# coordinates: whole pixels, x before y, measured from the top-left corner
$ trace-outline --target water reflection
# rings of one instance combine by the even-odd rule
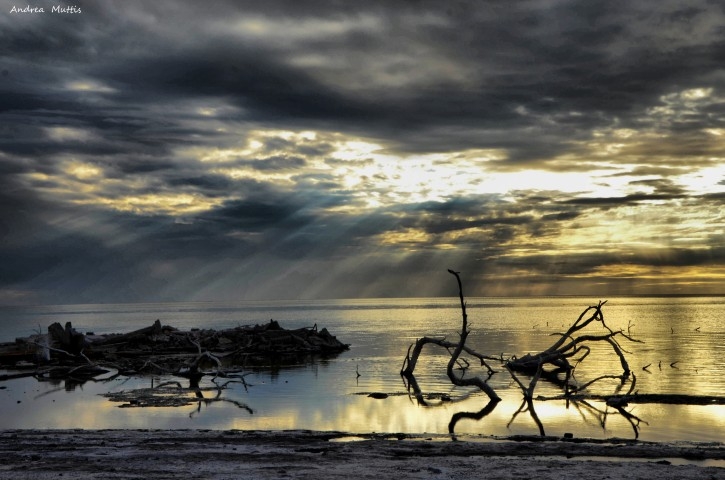
[[[399,372],[406,349],[422,332],[454,339],[461,319],[456,299],[419,299],[354,302],[320,302],[298,309],[292,304],[275,306],[236,304],[208,308],[198,305],[130,306],[55,307],[47,309],[43,316],[100,332],[116,331],[121,324],[130,329],[147,325],[151,317],[184,328],[202,325],[211,329],[263,322],[274,316],[286,329],[319,323],[351,346],[351,350],[329,362],[247,371],[248,389],[238,383],[228,384],[219,397],[243,403],[253,410],[253,414],[228,401],[203,402],[188,391],[194,403],[181,408],[121,408],[100,394],[149,387],[150,379],[118,377],[108,381],[62,382],[19,379],[1,383],[0,403],[6,411],[0,418],[0,428],[129,428],[294,429],[333,430],[361,433],[373,432],[446,433],[455,414],[455,434],[500,435],[538,435],[540,430],[527,409],[515,415],[522,405],[522,393],[503,370],[489,380],[503,400],[479,419],[474,418],[488,405],[487,397],[469,389],[452,387],[444,373],[448,356],[425,351],[426,363],[416,369],[417,380],[426,393],[424,405],[402,385]],[[724,298],[696,299],[613,298],[606,304],[607,322],[614,329],[630,327],[632,335],[646,343],[635,345],[627,356],[640,393],[718,395],[725,390],[725,334],[719,321],[725,306]],[[562,331],[591,299],[473,299],[468,303],[472,331],[467,344],[481,352],[505,357],[540,351],[552,342],[551,332]],[[725,405],[681,405],[631,404],[625,410],[643,420],[638,426],[640,440],[674,440],[725,441]],[[614,436],[631,438],[635,435],[630,421],[602,401],[588,401],[589,405],[561,400],[535,400],[533,406],[547,436],[560,436],[570,432],[579,437],[607,438]],[[582,380],[621,368],[606,349],[593,349],[581,374]],[[26,327],[14,317],[1,327],[5,341],[37,329],[38,315],[29,315]],[[557,384],[538,382],[537,396],[554,397],[562,393]],[[213,384],[200,382],[204,398],[212,399],[218,396]],[[374,391],[392,393],[381,401],[356,394]],[[617,383],[592,386],[592,393],[610,393]],[[157,383],[176,379],[158,376]],[[641,369],[650,363],[649,373]]]
[[[539,379],[549,383],[562,390],[561,398],[569,405],[572,401],[580,412],[584,412],[579,403],[590,413],[595,414],[604,431],[610,407],[630,423],[637,439],[639,435],[639,426],[643,420],[624,409],[636,384],[636,376],[632,374],[625,355],[626,351],[617,340],[618,335],[633,343],[643,343],[631,336],[632,322],[628,322],[627,333],[622,330],[614,330],[605,323],[603,309],[605,302],[600,301],[597,305],[587,307],[565,331],[554,334],[558,338],[549,346],[536,353],[527,353],[518,359],[515,355],[505,359],[502,353],[499,361],[522,392],[522,401],[508,423],[508,429],[520,413],[527,412],[537,427],[541,437],[546,435],[544,426],[535,409],[534,396]],[[478,412],[456,412],[447,426],[450,434],[454,434],[456,425],[462,418],[480,420],[490,414],[501,399],[488,382],[496,372],[486,361],[497,359],[482,354],[465,345],[469,334],[467,309],[462,292],[460,298],[462,318],[460,337],[457,343],[427,336],[421,337],[409,346],[400,374],[408,392],[421,406],[430,406],[418,382],[414,372],[425,346],[437,346],[447,350],[450,355],[446,371],[450,382],[457,386],[475,386],[489,397],[490,402]],[[577,380],[578,368],[591,353],[593,347],[609,344],[618,360],[623,371],[619,376],[605,372],[583,383]],[[612,395],[603,398],[606,402],[605,410],[601,410],[586,401],[594,396],[578,393],[607,378],[619,381]],[[463,352],[478,359],[487,370],[488,378],[484,379],[475,375],[468,375],[472,363],[460,356]],[[619,395],[620,390],[631,377],[628,394]],[[519,378],[521,374],[529,376],[528,386]],[[454,365],[458,366],[458,374],[453,371]],[[379,395],[374,398],[384,398],[388,395]]]
[[[563,398],[559,401],[564,404],[566,409],[574,408],[580,414],[583,421],[599,425],[602,431],[606,433],[608,420],[612,417],[618,415],[627,421],[632,429],[635,440],[639,437],[640,424],[650,425],[648,423],[631,412],[625,410],[625,405],[611,405],[603,401],[601,407],[594,403],[583,399],[571,398]],[[467,399],[468,395],[455,399],[446,394],[423,393],[414,375],[401,373],[401,377],[410,397],[423,407],[434,407],[451,404]],[[528,389],[520,383],[523,393],[520,405],[512,415],[505,427],[509,430],[520,414],[527,414],[537,427],[540,436],[546,436],[546,428],[536,412],[536,402],[533,396],[534,388],[538,377],[534,375]],[[455,435],[455,429],[458,422],[465,419],[480,421],[493,412],[501,400],[491,399],[480,411],[458,411],[452,414],[448,427],[448,433]],[[561,382],[551,382],[559,386]],[[434,403],[430,401],[432,399],[439,400]],[[543,402],[551,399],[542,398]],[[565,435],[571,435],[568,431]]]
[[[451,435],[455,435],[455,429],[456,425],[460,420],[465,419],[480,420],[489,415],[496,407],[500,401],[490,400],[479,412],[458,412],[453,414],[448,425],[448,431]]]
[[[156,377],[151,379],[151,386],[111,392],[101,395],[113,402],[119,403],[121,408],[147,408],[197,406],[188,416],[191,418],[202,412],[202,408],[218,402],[226,402],[246,411],[251,415],[254,411],[247,404],[237,400],[222,395],[232,384],[241,384],[247,386],[245,378],[233,378],[220,381],[215,378],[210,381],[211,385],[204,386],[200,385],[201,375],[188,378],[189,387],[184,387],[179,381],[170,380],[155,384]]]
[[[254,414],[230,401],[202,401],[183,381],[182,388],[192,401],[184,407],[121,408],[102,394],[147,388],[151,387],[151,379],[116,378],[106,383],[88,382],[71,394],[45,382],[39,383],[32,379],[21,379],[5,384],[9,387],[0,391],[0,400],[6,408],[2,418],[3,428],[150,428],[269,429],[273,430],[300,429],[345,431],[352,433],[387,432],[424,433],[447,433],[452,426],[454,434],[496,435],[500,436],[541,434],[527,410],[516,413],[522,405],[521,393],[516,389],[501,390],[502,401],[493,407],[485,396],[474,391],[437,385],[437,396],[428,397],[427,406],[419,404],[414,396],[395,394],[381,400],[355,394],[362,391],[354,375],[356,361],[331,366],[323,372],[307,367],[279,371],[273,380],[268,372],[258,371],[247,376],[248,389],[240,383],[227,384],[219,398],[232,400],[248,406]],[[639,425],[639,439],[661,441],[672,440],[725,441],[725,407],[720,405],[698,406],[638,404],[625,409],[646,422]],[[633,427],[624,417],[603,402],[567,402],[563,400],[534,400],[534,408],[548,436],[561,436],[571,432],[577,437],[607,438],[613,437],[634,438]],[[205,400],[217,398],[218,391],[213,383],[201,382],[200,387]],[[153,383],[154,387],[175,379],[159,376]],[[340,370],[353,372],[346,381]]]

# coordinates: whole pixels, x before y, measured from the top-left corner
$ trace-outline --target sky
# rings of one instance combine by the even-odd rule
[[[131,302],[452,296],[458,290],[447,269],[459,270],[468,296],[543,295],[725,294],[725,4],[718,1],[394,1],[92,1],[72,3],[78,13],[52,13],[53,2],[0,2],[0,305]],[[13,12],[13,7],[41,7],[45,12]]]

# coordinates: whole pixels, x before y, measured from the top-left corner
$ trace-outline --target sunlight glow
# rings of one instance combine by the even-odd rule
[[[393,244],[397,245],[404,244],[409,244],[414,245],[419,243],[421,244],[430,242],[432,236],[424,231],[419,229],[411,229],[413,228],[400,231],[387,232],[379,236],[379,240],[380,244],[387,245]]]
[[[710,243],[712,235],[723,235],[725,224],[716,204],[688,204],[685,200],[656,197],[648,199],[641,195],[656,194],[660,185],[684,188],[701,195],[722,192],[725,166],[721,161],[696,171],[694,167],[671,170],[646,166],[622,153],[645,138],[653,142],[657,134],[621,128],[596,130],[592,139],[578,146],[590,155],[584,164],[570,153],[546,163],[511,169],[500,169],[507,152],[493,149],[476,149],[430,154],[407,154],[367,139],[334,132],[261,129],[242,132],[236,145],[215,147],[181,146],[175,151],[178,158],[202,168],[205,173],[224,176],[233,181],[250,181],[283,192],[315,192],[346,200],[323,202],[314,206],[316,212],[345,216],[466,197],[483,199],[480,214],[468,212],[466,217],[458,218],[452,212],[447,220],[456,222],[437,230],[434,217],[430,219],[432,227],[408,224],[374,235],[375,246],[394,246],[407,253],[429,247],[436,250],[457,249],[464,245],[506,245],[508,257],[522,259],[555,248],[559,254],[585,255],[594,249],[607,253],[618,249],[624,256],[670,248],[696,248]],[[106,178],[99,162],[81,157],[65,159],[60,165],[64,175],[52,179],[38,172],[27,176],[41,187],[76,204],[93,205],[141,215],[166,215],[180,217],[208,211],[238,197],[233,188],[215,197],[189,191],[148,193],[148,178],[140,175],[124,179],[122,184],[112,177]],[[657,270],[649,266],[629,265],[624,257],[622,263],[591,275],[656,276]],[[531,196],[542,195],[553,214],[565,213],[567,204],[576,205],[578,214],[570,219],[563,217],[552,224],[540,209],[529,206]],[[57,141],[77,141],[92,137],[92,132],[70,127],[47,127],[46,134]],[[693,90],[677,96],[678,101],[695,101],[713,93]],[[194,106],[196,115],[213,117],[218,111],[215,105]],[[522,222],[508,224],[504,212],[515,208]],[[666,215],[669,203],[678,203],[678,219]],[[483,204],[493,196],[497,197],[495,211]],[[712,130],[709,134],[717,139],[721,132]],[[693,269],[690,279],[698,278]],[[638,193],[630,202],[626,197]],[[719,272],[709,271],[719,279]]]
[[[110,93],[115,93],[116,89],[107,86],[100,82],[93,80],[79,80],[66,83],[65,88],[72,91],[83,92]]]
[[[676,283],[682,285],[698,285],[705,281],[708,283],[717,282],[721,282],[725,277],[725,267],[719,266],[693,266],[689,267],[677,266],[658,266],[622,263],[597,267],[596,271],[592,274],[582,274],[576,276],[588,277],[592,276],[611,277],[628,277],[640,279],[665,280],[669,283]]]
[[[134,196],[127,196],[114,199],[100,199],[100,203],[119,211],[131,212],[143,215],[157,214],[172,215],[179,215],[196,213],[208,210],[222,202],[217,199],[211,199],[189,194],[150,194]]]
[[[203,116],[212,117],[216,115],[218,111],[214,108],[208,107],[201,107],[197,109],[198,114]]]
[[[326,37],[343,35],[352,31],[363,31],[374,32],[380,30],[381,22],[377,17],[370,15],[360,15],[352,17],[347,17],[329,20],[325,19],[291,18],[287,22],[273,21],[261,16],[251,17],[246,16],[231,25],[226,22],[219,24],[219,28],[223,29],[232,34],[244,37],[261,39],[274,36],[276,41],[290,42],[295,43],[301,41],[313,39],[322,36]]]
[[[680,93],[681,98],[688,100],[698,100],[706,98],[711,96],[713,92],[713,88],[697,88],[693,89],[685,90]]]
[[[692,192],[700,194],[715,193],[720,193],[724,191],[723,182],[725,182],[725,159],[720,159],[719,164],[704,168],[694,172],[680,176],[679,181]]]
[[[556,159],[547,165],[548,169],[536,168],[513,170],[499,170],[496,163],[506,158],[506,152],[498,150],[469,150],[456,152],[415,155],[401,155],[382,145],[369,140],[336,133],[313,131],[259,130],[245,132],[245,141],[240,147],[206,149],[199,147],[179,151],[184,156],[194,158],[203,163],[218,164],[212,171],[235,180],[248,179],[276,184],[282,188],[293,188],[303,180],[315,185],[315,176],[325,179],[325,186],[331,194],[336,191],[334,185],[338,183],[343,190],[337,190],[362,202],[364,208],[373,209],[396,205],[446,200],[456,196],[501,194],[509,195],[517,191],[554,191],[582,196],[617,197],[654,190],[645,184],[632,182],[642,177],[631,174],[640,164],[636,162],[622,163],[618,156],[632,144],[647,138],[654,141],[657,133],[639,133],[631,129],[614,129],[594,131],[594,140],[580,145],[591,153],[591,158],[600,157],[594,162],[575,170],[567,167],[578,162],[580,157]],[[302,158],[305,164],[285,163],[273,168],[261,168],[261,162],[289,158]],[[715,190],[717,186],[694,174],[688,181],[695,188]],[[340,211],[351,211],[361,208],[360,202],[332,207]],[[688,98],[700,98],[709,92],[692,92],[682,94]],[[720,174],[712,170],[711,175]]]
[[[81,180],[87,180],[99,177],[102,173],[102,170],[96,166],[90,164],[79,162],[71,162],[66,168],[66,172],[71,175]]]
[[[504,158],[505,153],[495,150],[475,150],[436,154],[400,156],[389,153],[381,146],[368,142],[348,141],[338,143],[333,156],[344,160],[365,159],[373,160],[362,165],[341,165],[334,173],[343,176],[346,188],[372,190],[381,195],[376,200],[377,205],[388,203],[416,203],[428,201],[442,201],[453,196],[475,194],[505,194],[515,190],[558,190],[564,192],[576,192],[594,187],[592,179],[606,171],[559,172],[536,169],[511,171],[497,171],[487,167],[487,163]]]
[[[57,142],[80,141],[87,141],[96,138],[94,134],[84,129],[68,127],[49,127],[45,129],[47,137]]]
[[[706,105],[705,100],[712,101],[713,93],[713,88],[694,88],[664,95],[660,97],[660,101],[663,105],[651,107],[647,112],[650,117],[658,118],[662,121],[667,121],[683,119],[684,115],[697,112],[699,109]]]

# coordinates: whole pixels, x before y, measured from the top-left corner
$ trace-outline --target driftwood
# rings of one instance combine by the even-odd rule
[[[152,387],[105,394],[109,400],[121,403],[120,407],[180,407],[197,404],[190,416],[199,414],[203,406],[218,402],[230,403],[252,415],[253,410],[244,403],[223,397],[222,392],[232,383],[242,384],[247,390],[244,370],[251,366],[294,364],[340,353],[350,348],[324,329],[318,330],[317,326],[287,330],[273,320],[264,325],[244,326],[223,330],[197,329],[182,331],[162,324],[158,319],[150,326],[127,333],[102,335],[78,333],[69,322],[64,327],[57,323],[50,326],[47,334],[38,334],[0,345],[0,367],[14,372],[0,376],[0,381],[33,376],[39,381],[61,385],[58,389],[72,390],[86,382],[106,382],[121,376],[150,375]],[[173,375],[188,380],[188,387],[184,387],[178,382],[167,382],[154,386],[155,374]],[[212,377],[209,382],[201,383],[204,376]]]
[[[426,337],[417,341],[413,349],[409,348],[400,374],[407,382],[407,386],[413,390],[420,402],[421,392],[414,375],[414,370],[421,352],[424,345],[430,343],[439,345],[448,349],[454,348],[447,366],[447,376],[455,386],[474,386],[486,393],[491,401],[496,402],[500,401],[500,397],[495,392],[493,388],[484,380],[479,377],[471,377],[457,376],[453,370],[458,363],[461,354],[464,350],[468,353],[479,358],[481,364],[487,367],[489,372],[489,378],[494,372],[485,362],[485,357],[478,354],[465,346],[465,342],[470,332],[468,328],[466,307],[459,273],[452,270],[448,271],[456,277],[458,282],[460,303],[462,312],[462,323],[459,342],[454,344]]]
[[[618,337],[622,337],[631,342],[641,342],[626,334],[622,330],[614,331],[605,324],[602,308],[606,302],[601,302],[597,305],[588,307],[566,332],[557,334],[560,338],[544,351],[536,354],[527,354],[520,358],[512,357],[505,364],[515,379],[515,372],[539,376],[544,375],[548,378],[555,379],[559,374],[563,374],[564,378],[561,384],[565,389],[582,390],[603,379],[618,379],[623,383],[629,378],[631,371],[625,356],[625,351],[618,341]],[[570,382],[576,367],[584,361],[591,351],[590,344],[596,342],[602,342],[608,344],[619,359],[622,369],[621,375],[605,375],[592,380],[583,385],[577,385]],[[604,333],[598,334],[579,334],[590,325],[600,326]],[[533,385],[529,390],[528,394],[533,395]],[[546,365],[554,368],[552,370],[545,370]],[[587,319],[586,314],[592,312]]]
[[[78,333],[69,322],[63,327],[56,323],[48,327],[48,334],[16,339],[14,343],[0,344],[0,364],[7,368],[26,371],[14,375],[43,377],[52,374],[56,379],[64,370],[68,376],[77,375],[83,370],[86,377],[92,373],[98,375],[112,368],[124,375],[155,373],[173,374],[197,381],[212,367],[211,375],[220,376],[238,371],[246,366],[277,363],[318,355],[333,355],[349,349],[324,328],[318,331],[317,326],[290,330],[283,329],[274,319],[265,325],[243,326],[225,330],[195,330],[184,332],[169,326],[163,326],[157,319],[152,325],[129,333],[100,335]],[[11,375],[0,379],[9,381]]]
[[[65,325],[65,329],[58,322],[51,324],[48,328],[48,333],[52,344],[57,345],[57,348],[66,352],[71,355],[77,355],[83,350],[85,341],[84,336],[82,333],[76,331],[68,321]]]
[[[520,358],[514,356],[508,359],[500,357],[482,355],[466,346],[465,342],[468,335],[467,315],[461,280],[458,272],[449,270],[457,279],[462,317],[462,324],[459,343],[428,337],[421,338],[408,348],[401,372],[407,386],[420,401],[422,392],[414,376],[414,371],[424,346],[428,344],[438,345],[447,349],[451,355],[447,369],[447,375],[453,384],[459,386],[476,386],[488,395],[489,399],[498,401],[499,397],[488,383],[478,377],[465,378],[453,374],[453,367],[458,364],[464,375],[470,364],[459,357],[464,352],[478,359],[487,370],[489,378],[496,373],[486,360],[500,361],[521,389],[525,402],[521,409],[526,407],[533,412],[532,401],[538,380],[545,378],[561,386],[566,394],[585,389],[598,381],[605,379],[617,379],[623,384],[629,377],[631,372],[625,356],[625,351],[617,340],[619,336],[633,342],[639,342],[622,331],[614,331],[606,325],[601,307],[607,302],[601,302],[596,306],[589,306],[566,332],[558,334],[560,338],[544,351],[534,354],[527,354]],[[572,381],[576,367],[588,356],[591,350],[590,343],[603,342],[611,347],[620,360],[623,372],[619,375],[605,375],[594,379],[582,385],[578,385]],[[593,333],[581,334],[582,330],[591,325],[600,325],[604,333]],[[528,387],[519,379],[516,373],[522,373],[531,377]],[[538,419],[533,413],[534,420],[539,424]]]
[[[471,364],[461,356],[462,352],[475,357],[486,370],[489,378],[497,372],[486,361],[497,361],[505,368],[522,392],[523,400],[518,410],[514,413],[509,426],[521,412],[528,412],[538,428],[541,436],[545,436],[544,427],[535,410],[535,401],[562,400],[575,407],[584,415],[588,413],[596,416],[603,428],[610,415],[620,415],[631,424],[636,438],[641,424],[647,423],[624,408],[631,403],[651,403],[697,405],[725,405],[725,397],[709,396],[641,394],[633,390],[636,384],[636,376],[632,373],[626,358],[627,352],[619,342],[623,339],[630,342],[642,343],[629,335],[630,323],[626,333],[621,330],[612,330],[605,322],[602,308],[606,302],[601,302],[585,309],[575,322],[563,333],[554,334],[558,338],[550,347],[539,353],[527,354],[519,358],[515,356],[508,358],[484,355],[464,345],[469,334],[466,308],[459,273],[449,270],[457,279],[462,315],[462,324],[459,342],[453,342],[431,337],[421,337],[408,348],[400,373],[409,394],[415,397],[420,404],[429,406],[430,393],[424,393],[417,381],[414,372],[424,347],[428,345],[435,345],[446,349],[451,355],[445,372],[455,386],[476,386],[488,396],[489,401],[480,412],[459,412],[454,414],[449,425],[449,432],[453,435],[456,424],[463,419],[480,420],[494,410],[500,398],[486,380],[476,377],[465,378]],[[606,374],[584,382],[576,381],[576,369],[589,356],[593,344],[603,344],[616,355],[621,366],[621,373]],[[536,385],[541,378],[558,386],[564,391],[560,396],[547,397],[535,396]],[[604,380],[616,380],[617,384],[613,393],[606,395],[586,393],[589,386]],[[603,408],[592,405],[589,401],[604,402]],[[455,375],[453,370],[456,365],[462,371],[462,375]],[[627,393],[619,393],[627,383],[629,387]],[[528,377],[528,382],[521,380],[520,375]]]
[[[627,394],[613,394],[609,395],[595,394],[573,394],[549,397],[545,396],[539,396],[535,399],[542,401],[562,400],[577,401],[587,400],[602,401],[608,405],[614,407],[622,407],[631,404],[658,404],[681,405],[699,405],[703,406],[712,405],[725,405],[725,397],[720,396],[702,395],[672,394],[651,394],[629,393]]]

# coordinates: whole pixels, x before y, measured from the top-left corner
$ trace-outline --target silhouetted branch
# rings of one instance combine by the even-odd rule
[[[414,377],[414,371],[423,347],[427,344],[434,344],[448,349],[453,348],[446,371],[451,382],[457,386],[475,386],[488,395],[492,401],[501,401],[492,387],[484,380],[478,377],[464,378],[466,368],[461,376],[457,376],[454,372],[454,366],[458,363],[461,353],[465,351],[478,358],[483,366],[487,367],[490,376],[495,372],[484,361],[486,357],[466,347],[465,342],[470,332],[468,328],[468,319],[461,281],[459,274],[452,270],[447,270],[456,277],[459,289],[459,294],[462,316],[462,322],[459,343],[448,342],[444,340],[425,337],[417,340],[412,348],[409,348],[400,373],[407,381],[407,385],[414,388],[417,397],[421,394],[420,389]]]
[[[445,373],[454,386],[475,386],[488,395],[490,402],[481,412],[463,412],[454,414],[448,429],[452,434],[456,424],[462,418],[479,419],[488,414],[500,399],[492,387],[481,377],[466,377],[470,364],[460,357],[463,352],[480,360],[482,366],[488,369],[489,377],[496,372],[484,360],[498,361],[503,364],[523,393],[523,402],[510,421],[509,426],[521,412],[529,412],[543,437],[544,428],[534,408],[534,400],[543,400],[533,396],[539,380],[543,378],[562,388],[564,394],[554,398],[575,403],[579,409],[579,403],[597,397],[577,394],[601,380],[612,379],[619,381],[612,399],[630,399],[637,379],[632,373],[625,355],[626,351],[617,340],[622,338],[634,342],[640,342],[621,330],[614,331],[606,324],[602,310],[605,301],[586,308],[565,332],[556,334],[559,338],[548,348],[538,353],[504,359],[503,354],[498,357],[483,355],[465,346],[469,333],[468,318],[460,274],[452,270],[448,270],[457,280],[462,318],[459,342],[451,342],[441,338],[423,337],[409,346],[401,368],[401,375],[407,388],[422,405],[428,405],[414,374],[415,369],[423,349],[428,344],[446,348],[450,355]],[[622,370],[621,375],[605,374],[579,385],[573,381],[575,369],[589,357],[592,347],[596,343],[607,344],[619,359]],[[607,402],[608,406],[617,410],[632,426],[637,437],[641,419],[622,409],[626,401]],[[617,394],[630,376],[632,380],[628,393],[624,395]],[[600,412],[599,421],[603,425],[609,411]],[[528,386],[518,376],[522,373],[530,378]],[[584,331],[597,326],[601,332]],[[461,369],[460,375],[454,370],[457,364]],[[584,403],[590,410],[594,407]]]

